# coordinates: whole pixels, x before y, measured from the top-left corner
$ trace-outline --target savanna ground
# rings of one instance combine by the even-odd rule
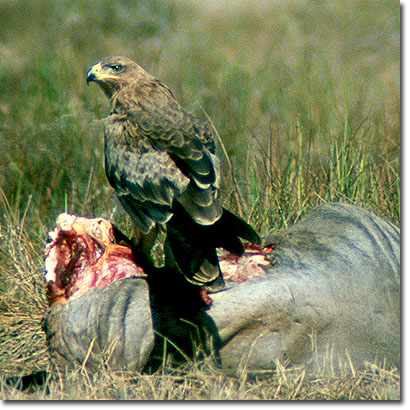
[[[48,359],[40,322],[46,306],[43,281],[42,250],[48,231],[61,211],[112,218],[126,232],[131,232],[131,223],[119,206],[103,172],[102,118],[108,113],[108,103],[98,87],[86,87],[85,75],[90,65],[104,55],[123,54],[135,59],[150,72],[163,79],[186,109],[212,121],[218,135],[218,149],[225,166],[223,195],[225,206],[249,220],[262,235],[272,228],[284,228],[321,203],[335,199],[358,204],[398,224],[400,218],[400,3],[389,0],[277,1],[142,1],[0,0],[0,224],[0,398],[6,399],[397,399],[401,396],[399,371],[369,364],[367,370],[341,375],[308,374],[302,369],[291,369],[279,364],[276,371],[262,379],[224,377],[205,363],[196,363],[177,371],[165,369],[154,375],[119,374],[106,370],[93,375],[80,366],[77,370],[59,369]],[[47,370],[42,386],[21,391],[17,387],[19,376]]]

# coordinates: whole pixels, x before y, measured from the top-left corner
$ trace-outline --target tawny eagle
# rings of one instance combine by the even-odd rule
[[[170,89],[129,58],[115,56],[102,59],[89,69],[86,82],[96,82],[110,100],[111,111],[105,123],[105,167],[109,182],[115,190],[122,205],[134,221],[140,236],[140,249],[149,254],[159,227],[167,227],[166,257],[194,284],[218,287],[223,283],[216,251],[216,247],[222,247],[239,256],[245,251],[240,238],[260,244],[260,238],[253,228],[241,219],[222,207],[219,197],[220,166],[215,151],[215,142],[209,124],[186,112],[175,99]]]

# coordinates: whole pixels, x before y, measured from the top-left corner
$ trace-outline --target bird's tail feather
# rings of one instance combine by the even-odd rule
[[[220,218],[214,224],[209,226],[205,225],[200,225],[194,221],[181,205],[174,201],[174,214],[167,226],[172,228],[179,232],[181,236],[190,243],[197,243],[203,246],[207,246],[215,248],[222,247],[231,252],[239,256],[245,251],[239,238],[257,244],[261,244],[261,239],[255,230],[247,223],[228,210],[224,209]]]
[[[167,226],[167,240],[169,248],[169,252],[179,268],[190,282],[197,284],[202,284],[209,285],[215,283],[223,283],[222,274],[219,267],[219,263],[216,251],[216,248],[222,247],[232,253],[239,256],[244,253],[244,248],[240,238],[244,239],[256,244],[260,244],[261,240],[259,236],[253,228],[243,220],[224,208],[221,217],[216,223],[210,226],[205,226],[197,224],[181,206],[177,205],[182,209],[177,209]]]
[[[239,238],[241,238],[255,244],[261,244],[261,238],[253,228],[247,223],[226,209],[223,209],[223,213],[220,219],[214,226],[216,231],[215,235],[221,235],[220,239],[221,243],[218,247],[222,247],[230,252],[239,256],[244,253],[244,248]]]
[[[167,234],[167,238],[164,247],[166,258],[166,265],[173,267],[182,272],[188,281],[196,285],[201,285],[210,286],[212,290],[219,290],[225,286],[220,269],[218,259],[215,248],[203,247],[196,246],[197,244],[188,242],[178,231],[168,225]]]

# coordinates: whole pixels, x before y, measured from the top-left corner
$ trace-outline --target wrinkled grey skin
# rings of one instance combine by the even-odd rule
[[[93,352],[100,352],[115,340],[119,340],[111,354],[109,364],[118,369],[141,370],[151,354],[151,359],[162,351],[160,334],[179,346],[195,338],[194,333],[199,334],[203,350],[215,356],[215,363],[229,373],[239,373],[243,367],[253,373],[275,368],[276,361],[328,372],[341,372],[353,365],[355,369],[363,367],[365,362],[386,361],[387,366],[400,367],[400,233],[396,227],[355,206],[340,204],[328,204],[319,208],[303,221],[280,233],[273,234],[264,240],[266,244],[275,244],[275,249],[270,255],[271,264],[265,275],[242,283],[227,283],[227,289],[211,295],[214,304],[208,309],[193,309],[186,305],[187,315],[172,303],[184,306],[184,296],[176,294],[174,299],[155,295],[155,287],[151,287],[151,299],[144,279],[123,279],[103,289],[97,289],[61,307],[53,308],[48,321],[50,347],[69,360],[83,362],[94,338]],[[99,359],[90,354],[87,364],[92,367]],[[154,347],[154,329],[156,334]]]
[[[375,362],[386,359],[388,365],[400,367],[400,234],[397,228],[357,207],[339,204],[329,204],[318,209],[303,221],[289,228],[283,234],[271,235],[265,243],[277,243],[278,247],[272,259],[273,264],[265,278],[254,279],[213,296],[214,302],[208,313],[218,329],[222,344],[220,354],[222,365],[225,369],[234,371],[243,364],[249,370],[272,369],[275,359],[288,359],[291,364],[308,365],[328,372],[339,371],[350,366],[349,359],[355,368],[363,367],[365,361]]]
[[[91,369],[96,369],[100,364],[104,363],[115,369],[125,369],[133,371],[141,371],[148,359],[154,346],[154,334],[149,303],[148,285],[143,278],[129,278],[120,280],[109,285],[102,289],[95,288],[85,295],[71,300],[66,304],[53,305],[46,318],[46,332],[50,351],[60,362],[85,364]]]

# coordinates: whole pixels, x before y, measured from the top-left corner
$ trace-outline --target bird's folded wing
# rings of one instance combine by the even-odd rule
[[[135,150],[140,141],[146,141],[149,146],[148,151],[141,156],[138,164],[132,161],[136,165],[131,176],[129,170],[126,176],[119,179],[125,180],[126,189],[125,196],[131,191],[133,195],[133,201],[123,201],[129,203],[133,202],[132,208],[135,208],[135,197],[139,200],[148,200],[161,203],[171,204],[174,198],[180,202],[195,221],[202,225],[210,225],[220,218],[222,209],[218,201],[219,177],[219,163],[217,158],[214,154],[215,146],[208,124],[202,122],[190,114],[186,113],[174,99],[167,93],[167,89],[162,89],[158,98],[145,99],[141,97],[137,100],[129,96],[127,102],[126,119],[122,120],[131,144]],[[161,222],[166,222],[171,216],[167,215]],[[152,213],[153,209],[146,209],[145,214]],[[145,176],[150,167],[149,178]],[[133,184],[132,180],[138,180],[138,184]],[[158,205],[154,203],[154,209],[158,210]],[[132,207],[125,204],[127,210]]]
[[[172,204],[175,196],[181,195],[188,187],[189,179],[181,172],[167,153],[152,149],[144,150],[137,150],[133,146],[119,148],[117,153],[115,148],[111,149],[106,160],[106,172],[111,184],[116,189],[119,199],[126,210],[132,217],[137,226],[146,234],[156,223],[166,223],[172,215]]]
[[[215,152],[215,146],[211,132],[206,123],[201,123],[198,119],[187,113],[175,102],[173,102],[168,105],[159,107],[152,103],[146,106],[140,103],[137,109],[133,109],[129,111],[129,121],[139,128],[134,131],[142,134],[148,137],[153,147],[161,151],[166,151],[181,171],[192,180],[200,189],[207,189],[217,181],[217,165],[212,154]]]

